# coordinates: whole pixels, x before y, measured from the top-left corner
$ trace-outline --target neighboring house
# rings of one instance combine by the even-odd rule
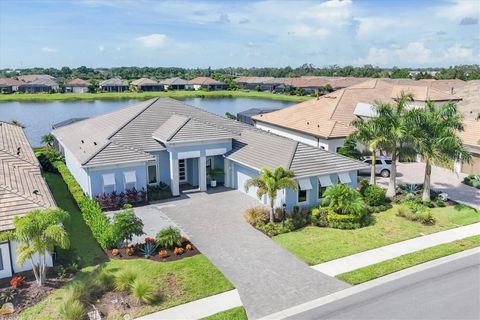
[[[66,164],[86,194],[93,197],[103,193],[120,192],[134,187],[138,189],[146,188],[148,184],[163,182],[170,186],[173,196],[180,195],[183,183],[206,192],[208,181],[207,172],[210,167],[222,169],[224,173],[217,181],[227,187],[246,192],[244,186],[248,179],[257,176],[261,167],[274,168],[278,166],[293,170],[300,187],[300,191],[282,190],[275,205],[280,206],[284,203],[291,209],[294,205],[309,206],[319,203],[324,188],[333,183],[347,183],[355,187],[357,179],[357,170],[366,167],[361,162],[347,158],[289,139],[262,131],[237,121],[228,119],[169,98],[156,98],[100,116],[58,128],[52,132],[59,144],[59,149],[65,156]],[[251,188],[247,194],[256,198],[255,188]]]
[[[464,131],[459,132],[459,135],[463,142],[466,148],[472,155],[472,161],[469,163],[456,162],[455,167],[455,171],[467,174],[480,175],[480,121],[473,118],[465,118],[463,122],[464,126]]]
[[[35,81],[40,79],[43,80],[52,80],[50,81],[58,82],[56,78],[52,76],[48,75],[41,75],[36,74],[32,75],[27,75],[17,76],[18,80],[25,82],[30,82]]]
[[[188,85],[188,81],[184,79],[177,77],[173,77],[175,78],[170,78],[160,81],[160,84],[164,86],[165,90],[182,90],[186,89],[187,85]]]
[[[108,92],[120,92],[127,91],[129,87],[126,83],[125,83],[119,78],[113,78],[106,80],[102,81],[99,85],[100,90]]]
[[[276,78],[272,77],[258,77],[242,76],[234,79],[234,83],[235,81],[242,89],[255,90],[267,90],[271,91],[269,86],[265,84],[275,82]]]
[[[0,92],[9,93],[18,91],[18,87],[23,84],[24,84],[24,82],[16,79],[10,78],[0,78]]]
[[[262,109],[256,108],[253,108],[237,113],[237,120],[239,121],[253,126],[255,123],[252,119],[252,117],[257,115],[271,112],[279,110],[279,108]]]
[[[193,79],[188,82],[188,86],[194,89],[195,90],[205,89],[212,90],[223,90],[227,88],[227,84],[223,82],[215,80],[211,78],[207,77],[198,77]]]
[[[91,83],[85,80],[78,78],[75,79],[71,81],[70,81],[65,84],[65,92],[68,93],[87,93],[89,92],[89,88],[91,85]]]
[[[73,123],[87,119],[89,118],[87,117],[80,117],[76,118],[72,118],[56,123],[52,124],[52,129],[56,129]]]
[[[459,111],[467,117],[476,117],[480,112],[480,80],[473,80],[466,82],[464,86],[454,88],[456,95],[460,96],[463,99],[457,105]]]
[[[149,92],[158,91],[162,91],[164,90],[164,86],[155,81],[151,79],[145,78],[141,78],[131,82],[131,85],[141,91]]]
[[[47,208],[56,206],[49,189],[41,174],[39,163],[21,127],[8,123],[0,121],[0,232],[2,232],[14,229],[13,221],[15,217],[20,217],[33,210]],[[0,243],[0,278],[10,277],[15,273],[31,270],[31,265],[28,261],[22,266],[16,265],[18,241],[6,241]],[[47,254],[46,258],[48,267],[53,265],[51,256]]]
[[[365,82],[330,93],[318,98],[309,100],[296,105],[273,112],[252,117],[257,128],[293,139],[303,143],[322,148],[332,152],[337,152],[344,142],[345,138],[356,130],[351,125],[352,120],[358,117],[366,118],[375,116],[371,107],[377,102],[394,103],[396,98],[402,91],[414,93],[414,101],[410,103],[410,107],[420,107],[429,99],[437,103],[449,101],[459,101],[460,98],[449,93],[423,86],[405,86],[394,83],[376,79],[372,79]]]
[[[37,79],[32,81],[18,86],[18,91],[20,91],[26,93],[38,93],[55,91],[55,92],[59,90],[59,86],[58,83],[52,80],[45,78],[39,78]]]

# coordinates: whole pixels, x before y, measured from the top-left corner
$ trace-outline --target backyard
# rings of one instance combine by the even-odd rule
[[[60,252],[59,257],[63,263],[73,259],[79,261],[82,268],[69,283],[56,290],[43,301],[21,312],[20,319],[59,319],[59,305],[71,291],[81,291],[78,287],[85,288],[87,292],[85,300],[89,298],[92,283],[99,281],[98,272],[101,272],[111,278],[108,286],[113,287],[114,279],[118,279],[126,271],[134,273],[136,277],[149,284],[153,289],[155,298],[149,303],[136,303],[130,294],[105,288],[101,289],[103,292],[97,300],[87,302],[94,303],[101,312],[108,315],[108,319],[123,319],[124,314],[128,313],[131,317],[135,317],[233,289],[233,285],[210,262],[204,255],[198,255],[171,262],[158,262],[145,259],[121,260],[109,260],[93,237],[89,229],[85,224],[80,211],[60,175],[53,173],[45,173],[44,175],[58,206],[70,212],[70,219],[64,224],[71,237],[71,250]]]
[[[273,238],[276,242],[310,265],[313,265],[343,257],[423,235],[474,223],[480,221],[480,212],[467,206],[457,205],[441,208],[435,208],[431,209],[436,221],[433,226],[407,220],[395,214],[396,206],[384,212],[373,214],[375,221],[372,225],[358,229],[346,230],[309,226],[299,230],[278,235]]]

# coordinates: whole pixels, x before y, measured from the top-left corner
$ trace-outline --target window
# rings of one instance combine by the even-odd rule
[[[324,192],[326,191],[327,187],[322,186],[319,180],[318,182],[318,199],[322,199],[323,197]]]
[[[341,183],[344,184],[350,184],[352,182],[350,176],[348,172],[340,172],[342,173],[338,173],[338,177],[339,177]]]
[[[308,191],[306,190],[301,190],[299,187],[298,192],[298,197],[297,201],[298,203],[302,203],[307,201],[307,195]]]
[[[323,197],[323,195],[328,186],[332,185],[332,183],[330,175],[325,175],[323,176],[319,176],[318,181],[318,199],[322,199]]]
[[[187,179],[186,164],[186,160],[184,159],[180,159],[178,164],[179,166],[179,182],[185,182]]]
[[[111,193],[116,190],[115,174],[113,173],[109,173],[111,174],[104,174],[102,175],[103,185],[103,192],[106,193]]]
[[[392,164],[392,160],[384,160],[386,164],[391,165]]]
[[[149,184],[155,184],[158,182],[157,175],[157,168],[156,164],[150,164],[152,165],[148,165],[148,178]]]
[[[382,161],[380,160],[376,160],[376,165],[382,165]]]
[[[370,164],[373,162],[370,160],[365,160],[364,163]]]
[[[125,190],[132,189],[136,187],[136,172],[134,171],[127,171],[129,172],[124,172],[124,180],[125,184],[124,186]]]
[[[303,203],[308,201],[308,198],[309,190],[313,189],[312,188],[310,178],[306,178],[304,179],[299,179],[298,182],[298,191],[297,202],[299,203]]]

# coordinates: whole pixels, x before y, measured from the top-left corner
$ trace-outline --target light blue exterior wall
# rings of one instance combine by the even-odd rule
[[[103,180],[102,175],[112,173],[115,175],[116,188],[116,192],[121,192],[125,190],[124,172],[131,171],[135,171],[136,175],[136,183],[135,188],[140,191],[143,187],[146,191],[147,181],[146,163],[141,164],[139,163],[131,166],[124,166],[101,168],[90,169],[89,171],[91,184],[92,195],[93,197],[99,194],[103,193]]]
[[[189,158],[191,159],[186,159],[187,163],[187,181],[190,185],[194,186],[198,186],[199,182],[198,162],[198,158]]]
[[[170,185],[170,162],[169,155],[168,151],[165,150],[160,152],[154,153],[152,154],[158,155],[159,163],[159,180],[167,184],[168,185]]]
[[[79,184],[85,194],[91,194],[90,187],[89,178],[87,170],[83,168],[76,158],[74,157],[68,149],[63,148],[65,158],[65,162],[68,168],[73,176]]]

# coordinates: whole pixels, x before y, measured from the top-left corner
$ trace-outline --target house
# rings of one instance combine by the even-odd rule
[[[357,170],[366,167],[363,163],[299,142],[263,131],[237,121],[225,118],[169,98],[155,98],[123,109],[58,128],[52,131],[59,144],[59,149],[65,156],[66,164],[86,194],[92,197],[103,193],[120,192],[133,188],[140,189],[163,182],[169,185],[174,196],[180,195],[184,186],[192,186],[206,192],[209,180],[207,176],[208,168],[220,168],[224,173],[217,181],[227,187],[246,192],[244,185],[248,179],[257,176],[262,167],[274,168],[278,166],[293,170],[300,187],[299,191],[283,190],[277,200],[277,207],[285,203],[290,209],[297,205],[306,206],[318,204],[324,188],[333,183],[347,183],[355,187],[357,179]],[[252,198],[257,196],[253,187],[248,193]],[[266,203],[267,199],[263,197],[262,202]]]
[[[410,103],[410,107],[422,106],[429,99],[437,103],[441,103],[449,101],[459,101],[460,98],[448,92],[444,92],[430,87],[399,85],[393,82],[388,82],[377,79],[373,79],[362,83],[344,88],[315,99],[309,100],[293,106],[269,113],[257,115],[252,117],[257,128],[293,139],[306,144],[322,148],[332,152],[337,152],[344,142],[345,138],[356,130],[350,124],[356,117],[372,117],[372,105],[376,102],[394,103],[396,98],[402,91],[414,94],[414,101]]]
[[[480,120],[476,120],[475,118],[465,118],[463,122],[464,127],[464,131],[462,131],[458,134],[462,140],[466,149],[472,154],[472,159],[470,163],[458,162],[455,165],[455,171],[467,174],[480,175]]]
[[[137,90],[142,91],[149,92],[158,91],[162,91],[164,90],[164,86],[153,80],[146,78],[141,78],[131,82],[131,86],[136,88]]]
[[[55,206],[53,198],[48,187],[41,174],[39,162],[35,156],[33,151],[22,128],[12,124],[0,121],[0,232],[3,232],[14,229],[13,221],[15,217],[20,217],[33,210],[47,208]],[[15,273],[31,270],[31,263],[27,262],[23,265],[16,265],[17,256],[16,249],[20,243],[13,241],[5,241],[0,243],[0,278],[10,277]],[[47,254],[47,266],[53,266],[52,257]]]
[[[46,78],[38,78],[34,80],[23,84],[18,86],[18,91],[26,93],[37,93],[57,91],[59,90],[59,86],[58,83],[50,79]]]
[[[78,78],[75,79],[71,81],[70,81],[65,84],[65,92],[68,93],[87,93],[89,92],[89,88],[91,85],[91,83],[85,80]]]
[[[41,79],[39,80],[50,80],[56,82],[58,82],[56,78],[50,75],[42,75],[34,74],[32,75],[27,75],[17,76],[18,80],[28,83],[34,81]]]
[[[10,93],[18,91],[18,87],[23,84],[24,84],[24,82],[13,78],[0,78],[0,92],[5,93]]]
[[[188,82],[189,87],[193,88],[195,90],[205,89],[212,90],[224,90],[227,88],[227,84],[223,82],[215,80],[211,78],[207,77],[198,77],[193,79]]]
[[[272,77],[258,77],[242,76],[234,79],[234,82],[238,84],[240,88],[250,90],[258,90],[262,91],[267,89],[264,86],[265,83],[270,82],[274,82],[276,78]]]
[[[463,99],[457,103],[458,111],[465,115],[467,117],[476,117],[480,112],[480,80],[472,80],[467,82],[459,87],[454,87],[455,94],[461,97]]]
[[[253,108],[237,113],[237,120],[239,121],[253,126],[255,123],[252,119],[252,117],[257,115],[275,111],[279,110],[279,108],[260,109],[258,108]]]
[[[173,77],[175,78],[170,78],[160,81],[160,84],[163,85],[165,90],[182,90],[186,89],[187,85],[188,85],[188,81],[184,79],[177,77]]]
[[[108,92],[120,92],[127,91],[129,87],[126,83],[125,83],[119,78],[113,78],[103,81],[99,84],[100,90]]]

